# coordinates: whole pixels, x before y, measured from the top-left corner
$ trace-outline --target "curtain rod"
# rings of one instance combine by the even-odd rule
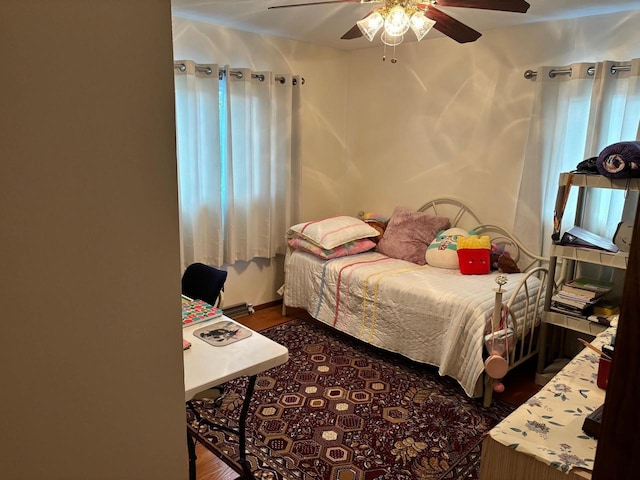
[[[210,76],[213,72],[211,67],[200,66],[196,65],[195,70],[198,72],[204,73]],[[235,70],[230,70],[229,74],[236,77],[238,79],[242,79],[244,75],[243,72]],[[174,68],[182,72],[186,71],[186,65],[182,63],[174,63]],[[265,80],[265,76],[262,74],[258,74],[252,73],[250,77],[258,79],[261,83]],[[281,76],[274,76],[275,80],[279,82],[280,84],[284,84],[286,81],[285,77]],[[225,68],[219,68],[218,71],[219,79],[225,74]],[[293,85],[297,85],[297,80],[295,77],[293,80]],[[303,77],[301,77],[301,84],[304,85],[305,81]]]
[[[563,69],[553,69],[549,71],[549,77],[553,78],[558,75],[572,75],[572,68],[569,68]],[[631,67],[630,65],[613,65],[610,70],[613,75],[619,71],[630,71]],[[537,72],[529,69],[524,72],[524,79],[532,79],[537,76]],[[592,66],[587,69],[587,75],[593,76],[595,72],[595,67]]]

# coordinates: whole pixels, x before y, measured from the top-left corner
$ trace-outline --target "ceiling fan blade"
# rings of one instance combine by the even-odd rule
[[[439,10],[431,6],[424,12],[425,16],[436,22],[434,26],[435,29],[448,36],[459,43],[466,43],[476,41],[481,35],[481,33],[477,31]]]
[[[357,25],[354,25],[350,30],[340,37],[342,39],[353,39],[361,37],[363,35],[361,31]]]
[[[379,3],[377,2],[371,2],[367,1],[361,2],[361,0],[328,0],[322,1],[315,2],[294,4],[290,4],[274,6],[270,6],[266,9],[278,9],[285,8],[306,6],[313,5],[331,4],[342,3]]]
[[[437,0],[437,6],[442,7],[460,7],[491,10],[524,13],[528,11],[530,5],[527,1],[521,0]]]
[[[343,39],[347,39],[348,40],[362,37],[363,35],[362,31],[360,29],[356,23],[349,31],[348,31],[339,38]],[[363,17],[363,19],[368,17],[370,15],[376,11],[376,9],[374,9],[367,13],[368,14]],[[366,1],[362,3],[375,3],[377,2]]]

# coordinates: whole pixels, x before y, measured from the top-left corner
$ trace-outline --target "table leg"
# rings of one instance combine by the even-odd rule
[[[245,430],[246,426],[246,421],[251,399],[257,378],[257,374],[249,377],[249,379],[244,401],[239,419],[239,430],[238,432],[239,440],[240,463],[244,474],[239,478],[254,479],[249,464],[246,460],[246,434]]]
[[[203,421],[214,428],[226,431],[238,435],[240,463],[242,470],[241,474],[237,480],[255,480],[249,464],[246,459],[246,421],[251,400],[257,378],[257,374],[249,377],[242,408],[239,418],[239,425],[237,430],[224,425],[218,425],[201,416],[193,406],[191,402],[187,402],[193,411],[199,423]],[[193,438],[190,433],[187,427],[187,435],[189,459],[189,480],[196,480],[196,464],[195,443]]]
[[[189,468],[189,480],[196,480],[196,461],[197,459],[195,451],[195,443],[193,438],[188,428],[187,429],[187,444],[188,448]]]

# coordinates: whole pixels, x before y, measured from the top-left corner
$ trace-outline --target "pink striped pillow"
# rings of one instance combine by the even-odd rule
[[[329,250],[346,243],[365,238],[376,237],[379,233],[377,230],[358,218],[343,215],[310,222],[302,223],[292,226],[287,233],[288,238],[297,237],[303,238],[308,241],[326,250]]]
[[[324,249],[300,237],[296,237],[288,239],[288,244],[292,249],[304,251],[323,259],[328,259],[357,254],[374,249],[376,245],[371,239],[361,239],[338,246],[332,249]]]

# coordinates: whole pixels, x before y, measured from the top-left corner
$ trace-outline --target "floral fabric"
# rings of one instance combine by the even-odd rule
[[[597,441],[583,432],[582,427],[585,418],[603,404],[605,399],[605,391],[596,385],[599,361],[599,355],[586,347],[548,383],[536,394],[490,431],[490,436],[495,440],[519,452],[529,455],[546,464],[565,473],[577,467],[593,471]],[[598,348],[610,343],[616,327],[610,327],[595,338],[592,344]]]

